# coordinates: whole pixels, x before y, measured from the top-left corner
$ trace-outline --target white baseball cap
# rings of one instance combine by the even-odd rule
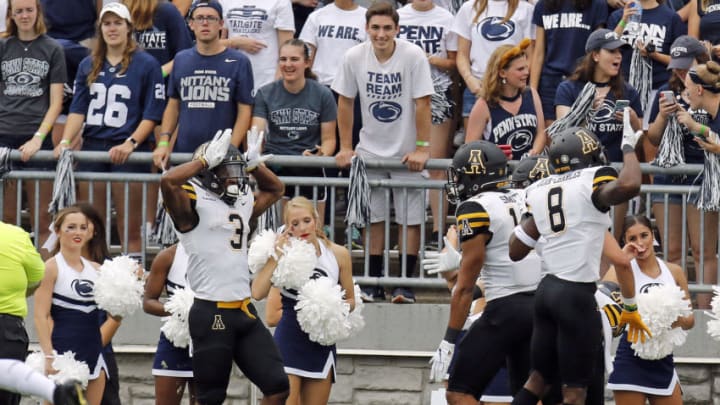
[[[104,6],[101,11],[99,15],[99,20],[102,20],[103,16],[108,12],[110,12],[126,20],[131,24],[132,21],[129,10],[123,3],[117,2],[112,2],[114,3],[109,3]]]

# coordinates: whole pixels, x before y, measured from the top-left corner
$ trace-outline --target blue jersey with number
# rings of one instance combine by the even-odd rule
[[[202,143],[209,140],[220,129],[232,128],[235,122],[239,104],[253,105],[253,75],[251,66],[247,57],[239,51],[228,49],[215,55],[206,56],[198,53],[194,47],[180,52],[175,56],[174,65],[168,85],[168,96],[180,100],[179,126],[177,140],[173,150],[177,152],[192,152]]]
[[[160,65],[154,58],[144,51],[135,51],[127,70],[121,73],[121,64],[113,66],[105,61],[103,68],[94,82],[88,86],[87,77],[92,67],[92,56],[86,57],[80,64],[75,81],[75,92],[69,113],[84,114],[86,125],[82,137],[110,140],[125,140],[134,132],[142,120],[151,120],[157,122],[161,120],[165,104],[165,90]]]

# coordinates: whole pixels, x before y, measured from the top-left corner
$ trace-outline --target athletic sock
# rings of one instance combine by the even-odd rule
[[[369,255],[369,275],[373,277],[383,277],[383,255]]]

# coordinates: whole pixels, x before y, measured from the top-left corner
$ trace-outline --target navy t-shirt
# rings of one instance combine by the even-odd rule
[[[611,90],[604,99],[602,106],[589,114],[588,121],[585,127],[596,134],[605,148],[606,154],[609,160],[615,162],[622,162],[621,142],[623,131],[623,121],[615,119],[614,115],[616,98]],[[559,105],[571,107],[574,102],[582,90],[586,83],[577,81],[565,80],[560,84],[556,93],[555,102],[556,107]],[[623,99],[629,100],[630,106],[636,113],[638,117],[642,117],[643,113],[638,92],[626,82],[623,94]]]
[[[715,45],[720,44],[720,0],[711,0],[707,8],[703,12],[702,7],[702,0],[697,0],[697,9],[700,20],[699,30],[700,40],[706,40]]]
[[[140,46],[157,59],[161,66],[174,59],[177,52],[192,47],[193,43],[185,21],[176,7],[170,3],[159,3],[153,18],[153,24],[151,28],[141,31],[135,31],[135,38]]]
[[[543,28],[545,33],[545,55],[543,69],[543,74],[569,75],[573,72],[578,59],[585,55],[585,44],[590,33],[605,23],[607,19],[607,3],[603,0],[592,0],[591,6],[582,11],[576,10],[571,0],[565,0],[559,11],[552,12],[545,10],[545,0],[541,0],[535,5],[532,22],[536,25]]]
[[[97,11],[97,5],[95,0],[41,0],[43,11],[48,28],[47,35],[57,39],[66,39],[78,42],[91,37],[95,36],[95,24],[98,16]]]
[[[669,54],[671,45],[677,37],[687,34],[687,26],[683,23],[678,14],[666,5],[660,5],[651,9],[644,9],[642,13],[641,29],[639,34],[630,33],[626,27],[621,38],[628,43],[634,46],[636,40],[640,39],[645,44],[653,43],[656,47],[656,51],[665,54]],[[652,88],[656,89],[667,82],[671,74],[666,65],[651,58],[653,78]],[[631,49],[622,49],[622,70],[624,77],[628,81],[632,53]],[[619,9],[611,14],[608,20],[608,28],[614,30],[622,16],[623,10]]]
[[[159,64],[153,57],[140,49],[133,53],[128,69],[122,74],[120,65],[112,66],[106,60],[101,72],[92,84],[88,86],[87,77],[92,68],[92,56],[88,56],[80,63],[75,81],[75,92],[69,112],[85,115],[84,137],[116,141],[124,140],[134,132],[142,120],[161,121],[165,105],[165,89]]]
[[[693,135],[689,132],[687,128],[682,125],[683,133],[683,146],[686,163],[704,163],[704,152],[700,146],[694,141]],[[654,122],[659,113],[659,108],[660,92],[663,91],[669,90],[669,85],[665,84],[659,88],[657,93],[651,105],[649,120],[649,122]],[[692,114],[694,120],[706,126],[709,121],[709,115],[703,110],[700,112]],[[689,110],[689,105],[684,100],[679,93],[675,93],[675,101],[680,104],[685,110]]]
[[[173,69],[169,77],[168,88],[168,97],[179,99],[180,104],[178,136],[174,148],[175,152],[193,152],[200,144],[211,139],[218,130],[232,128],[236,119],[238,103],[249,105],[253,104],[252,90],[253,86],[253,77],[251,65],[247,57],[239,51],[232,49],[227,49],[215,55],[208,56],[200,55],[194,47],[178,52],[175,57]]]

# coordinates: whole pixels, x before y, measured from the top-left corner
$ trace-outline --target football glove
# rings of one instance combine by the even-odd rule
[[[649,330],[642,320],[639,313],[636,308],[630,309],[626,306],[624,306],[619,321],[618,327],[621,328],[627,325],[627,338],[630,343],[644,343],[646,339],[652,336]]]
[[[429,377],[431,382],[439,382],[443,381],[448,370],[454,351],[455,345],[443,339],[434,355],[430,360],[431,369]]]
[[[423,267],[427,274],[434,274],[456,270],[460,267],[461,259],[461,254],[451,245],[446,237],[444,237],[445,251],[440,253],[434,252],[427,252],[422,263]]]
[[[634,131],[631,125],[630,120],[630,107],[626,107],[623,112],[623,135],[622,139],[621,148],[624,150],[626,146],[634,150],[637,143],[639,139],[642,134],[642,131]]]
[[[208,169],[212,169],[218,166],[224,159],[227,153],[232,135],[232,129],[228,128],[224,130],[218,130],[216,134],[202,153],[201,159],[205,161]]]
[[[258,131],[257,127],[253,126],[250,130],[247,131],[247,151],[245,155],[245,158],[247,162],[247,170],[251,171],[257,168],[259,165],[272,157],[272,155],[266,155],[262,156],[261,153],[264,137],[264,131]]]

